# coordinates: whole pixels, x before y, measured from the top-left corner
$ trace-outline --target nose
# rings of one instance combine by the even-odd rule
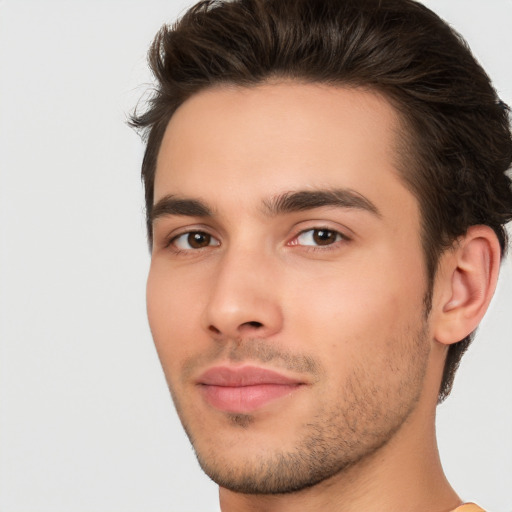
[[[268,257],[256,252],[233,250],[223,256],[216,269],[216,275],[211,277],[213,283],[204,313],[203,323],[210,335],[217,339],[231,339],[238,340],[246,338],[267,338],[282,330],[283,318],[282,310],[277,292],[278,271]]]

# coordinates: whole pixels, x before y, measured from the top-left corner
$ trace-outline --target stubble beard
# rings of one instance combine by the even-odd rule
[[[306,425],[302,425],[293,450],[275,450],[253,458],[230,460],[212,446],[200,447],[201,443],[196,442],[197,433],[192,431],[186,418],[182,415],[179,401],[172,391],[173,399],[184,428],[193,446],[199,463],[204,472],[221,487],[243,494],[270,495],[292,493],[314,486],[339,474],[368,458],[391,440],[413,411],[419,399],[426,370],[429,351],[426,332],[426,320],[405,346],[403,340],[393,340],[402,346],[400,353],[393,353],[388,357],[389,372],[404,372],[393,388],[385,388],[386,375],[373,376],[371,364],[353,369],[339,394],[339,399],[333,407],[321,409]],[[232,427],[249,432],[255,418],[249,414],[228,414]],[[259,346],[253,341],[252,347]],[[268,356],[268,347],[264,348]]]

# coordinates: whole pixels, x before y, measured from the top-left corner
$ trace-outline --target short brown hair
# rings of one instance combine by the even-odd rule
[[[146,112],[132,115],[132,125],[143,130],[147,143],[142,169],[146,198],[148,238],[152,240],[150,218],[153,201],[156,160],[165,129],[175,110],[190,96],[206,88],[224,83],[250,87],[271,79],[288,79],[339,86],[363,87],[384,94],[402,116],[400,177],[418,200],[422,217],[422,240],[430,289],[425,301],[428,313],[439,255],[473,225],[486,224],[495,231],[504,254],[507,244],[505,224],[512,219],[512,197],[511,180],[507,173],[512,159],[512,143],[508,107],[500,101],[487,75],[472,55],[464,40],[434,13],[418,2],[410,0],[206,0],[193,7],[173,26],[164,26],[157,35],[149,51],[149,62],[157,82]],[[460,359],[472,340],[472,334],[449,348],[439,395],[440,402],[449,394]]]

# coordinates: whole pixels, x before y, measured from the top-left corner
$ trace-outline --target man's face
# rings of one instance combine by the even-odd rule
[[[230,489],[250,493],[288,492],[315,484],[370,455],[387,442],[410,417],[421,395],[431,346],[423,302],[426,291],[418,203],[398,178],[395,151],[398,124],[393,108],[377,94],[351,89],[288,83],[245,88],[225,87],[201,92],[182,104],[170,121],[159,153],[155,185],[154,242],[147,294],[149,320],[154,339],[176,407],[204,470],[219,484]]]

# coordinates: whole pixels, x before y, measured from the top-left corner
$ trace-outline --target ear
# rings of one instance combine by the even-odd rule
[[[495,290],[499,271],[501,252],[499,242],[495,233],[489,226],[471,226],[465,235],[459,239],[453,249],[445,252],[441,257],[435,283],[433,304],[436,310],[435,314],[436,318],[433,335],[436,340],[446,346],[462,340],[477,328],[487,309]]]

